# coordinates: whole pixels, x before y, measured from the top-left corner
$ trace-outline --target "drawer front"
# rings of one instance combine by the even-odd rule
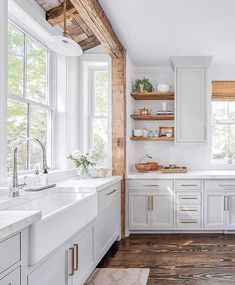
[[[227,190],[232,191],[234,190],[235,192],[235,180],[205,180],[204,185],[204,189],[207,190],[220,190],[225,191]]]
[[[197,216],[201,214],[201,206],[199,205],[186,205],[178,204],[177,207],[177,216],[181,216],[185,215],[189,217],[193,216]]]
[[[0,273],[4,271],[10,267],[17,262],[20,261],[21,257],[20,249],[21,247],[21,237],[20,233],[19,233],[5,240],[0,243]]]
[[[134,190],[138,189],[143,190],[172,190],[174,189],[173,184],[173,180],[152,180],[148,179],[144,180],[134,180],[134,179],[128,181],[128,186],[130,190]]]
[[[177,218],[177,223],[176,221],[177,228],[200,228],[201,226],[201,221],[200,217],[192,217],[182,216]]]
[[[201,202],[201,193],[199,192],[191,193],[193,192],[188,193],[181,191],[183,192],[177,192],[176,198],[177,204],[187,205],[194,204],[200,204]]]
[[[17,268],[13,271],[11,272],[0,280],[0,285],[20,285],[21,283],[21,276],[20,267]]]
[[[107,207],[115,201],[119,199],[120,197],[120,192],[121,186],[120,188],[120,183],[117,183],[105,189],[100,191],[99,194],[99,205],[100,209]]]
[[[201,186],[202,184],[201,180],[196,180],[196,179],[194,180],[185,179],[181,180],[176,180],[176,190],[201,190]]]

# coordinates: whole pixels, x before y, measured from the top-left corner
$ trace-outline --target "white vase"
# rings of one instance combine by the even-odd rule
[[[160,83],[162,84],[158,84],[157,87],[157,91],[160,92],[169,92],[170,90],[170,85],[165,83]]]

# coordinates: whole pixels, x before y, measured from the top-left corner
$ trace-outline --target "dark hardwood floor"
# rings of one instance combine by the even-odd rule
[[[206,284],[215,285],[235,285],[235,235],[209,234],[192,235],[186,234],[178,235],[131,235],[130,237],[115,243],[100,263],[98,267],[118,267],[122,268],[129,267],[133,267],[150,268],[150,273],[147,285],[202,285]]]

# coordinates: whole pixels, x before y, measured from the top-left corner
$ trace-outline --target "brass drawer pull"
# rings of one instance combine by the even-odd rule
[[[197,187],[199,185],[193,184],[183,184],[180,186],[187,187]]]
[[[106,194],[107,196],[111,195],[117,191],[117,189],[114,189],[114,190]]]
[[[186,224],[197,224],[197,220],[181,220],[181,223]]]
[[[197,200],[197,197],[182,197],[179,199],[186,200]]]
[[[183,208],[185,209],[181,209],[181,211],[188,212],[197,212],[197,209],[187,209]]]
[[[148,210],[151,211],[153,210],[153,196],[148,196]]]
[[[151,185],[144,185],[144,187],[159,187],[159,185],[155,184]]]
[[[70,272],[69,276],[73,276],[74,274],[74,263],[75,251],[74,247],[70,247],[69,250],[71,250],[71,274]]]
[[[75,258],[76,264],[75,269],[74,267],[74,271],[78,271],[78,244],[74,244],[74,245],[76,252]]]

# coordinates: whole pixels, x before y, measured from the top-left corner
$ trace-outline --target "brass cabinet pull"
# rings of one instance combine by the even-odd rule
[[[180,186],[187,187],[197,187],[199,185],[193,184],[183,184]]]
[[[197,197],[180,197],[180,199],[186,199],[184,200],[191,199],[197,199]]]
[[[223,188],[230,187],[235,187],[235,185],[233,184],[219,184],[219,186]]]
[[[117,191],[117,189],[114,189],[114,190],[106,194],[107,196],[111,195]]]
[[[197,212],[197,209],[193,209],[181,208],[181,211],[188,212]]]
[[[151,211],[153,210],[153,196],[148,196],[148,210]]]
[[[159,187],[159,185],[155,184],[151,185],[144,185],[144,187]]]
[[[154,207],[153,206],[153,196],[151,196],[151,208],[152,212]]]
[[[227,196],[227,211],[230,211],[230,196]]]
[[[74,244],[74,245],[76,252],[75,259],[76,263],[74,264],[76,264],[74,270],[74,271],[78,271],[78,244]]]
[[[224,211],[226,211],[226,196],[224,196]]]
[[[186,224],[197,224],[197,220],[181,220],[181,223]]]
[[[69,250],[71,250],[71,274],[70,272],[69,276],[73,276],[74,274],[74,261],[75,251],[74,247],[70,247]]]

